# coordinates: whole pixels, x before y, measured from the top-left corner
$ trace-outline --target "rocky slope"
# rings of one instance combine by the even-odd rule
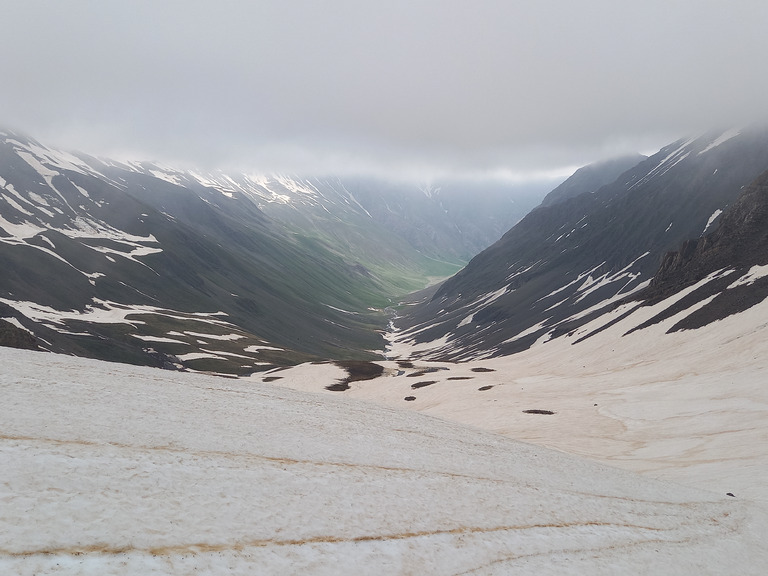
[[[702,307],[673,326],[671,330],[694,329],[736,313],[744,311],[768,297],[768,187],[768,170],[746,187],[736,202],[724,212],[715,231],[710,234],[684,242],[680,249],[666,254],[658,271],[647,289],[637,295],[645,304],[652,304],[699,282],[708,277],[713,279],[691,293],[676,306],[648,322],[656,322],[668,317],[694,302],[707,302]]]
[[[743,189],[768,168],[768,130],[756,129],[710,134],[673,143],[599,189],[535,209],[495,244],[474,258],[461,272],[443,284],[431,297],[407,309],[397,323],[404,341],[423,344],[427,357],[457,360],[509,354],[525,349],[541,338],[551,339],[568,333],[647,287],[667,252],[680,246],[682,242],[714,230],[724,210],[737,201]]]

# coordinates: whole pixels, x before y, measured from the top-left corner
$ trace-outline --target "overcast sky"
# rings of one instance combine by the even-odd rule
[[[157,0],[0,0],[2,47],[0,59],[0,123],[56,145],[97,154],[161,160],[189,165],[300,173],[372,172],[426,178],[452,173],[525,176],[566,170],[600,158],[630,151],[654,151],[672,140],[704,129],[768,121],[768,3],[764,0],[481,0],[387,1]]]

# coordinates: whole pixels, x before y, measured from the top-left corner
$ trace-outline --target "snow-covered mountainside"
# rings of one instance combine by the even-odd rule
[[[537,207],[499,241],[473,259],[461,272],[444,283],[433,295],[409,308],[397,322],[402,341],[420,344],[423,358],[460,360],[500,356],[524,350],[541,339],[549,340],[571,334],[581,326],[627,300],[641,298],[669,251],[677,250],[683,242],[714,232],[725,218],[724,214],[768,167],[768,129],[753,129],[716,133],[677,142],[625,172],[609,185]],[[763,250],[733,250],[744,254],[737,270],[721,259],[721,274],[742,275],[748,267],[765,265]],[[721,242],[739,238],[729,232]],[[745,280],[754,289],[760,286]],[[720,289],[728,288],[721,280]]]
[[[34,352],[0,349],[0,428],[0,573],[24,576],[36,574],[413,574],[762,574],[767,561],[768,511],[754,502],[659,481],[441,420],[339,397],[329,398],[253,382],[177,373]]]
[[[233,373],[243,373],[315,357],[333,358],[370,357],[385,346],[380,334],[387,321],[383,311],[393,299],[425,285],[429,278],[450,276],[470,254],[493,241],[527,209],[513,205],[501,195],[486,195],[494,209],[468,216],[445,195],[385,183],[203,173],[175,169],[146,162],[120,162],[52,149],[20,134],[0,133],[0,316],[33,334],[44,349],[119,361]]]

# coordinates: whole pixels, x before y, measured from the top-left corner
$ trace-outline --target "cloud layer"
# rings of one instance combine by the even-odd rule
[[[454,0],[367,3],[354,1],[265,1],[139,0],[123,3],[73,0],[66,2],[3,2],[4,54],[1,59],[0,122],[66,146],[76,146],[90,152],[145,157],[200,165],[297,172],[371,172],[427,176],[448,173],[527,173],[561,169],[620,152],[653,149],[690,132],[768,120],[768,81],[763,60],[768,51],[768,3],[740,0],[649,0],[633,3],[602,0],[528,2],[511,0],[465,2]]]

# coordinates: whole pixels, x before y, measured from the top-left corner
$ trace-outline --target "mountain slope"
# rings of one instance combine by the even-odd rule
[[[420,190],[412,185],[350,179],[304,179],[175,169],[150,162],[117,161],[52,149],[24,136],[7,131],[0,139],[0,284],[0,314],[35,334],[45,349],[126,362],[239,373],[315,358],[372,358],[383,349],[388,306],[396,298],[456,272],[469,256],[497,239],[508,226],[524,214],[527,200],[515,205],[507,197],[510,187],[480,191],[476,204],[487,198],[487,209],[466,215],[458,202],[436,189]]]
[[[537,208],[509,231],[501,240],[474,258],[461,272],[443,284],[430,300],[409,308],[397,323],[404,341],[433,344],[425,354],[432,358],[459,359],[503,355],[526,349],[541,337],[551,338],[568,333],[595,316],[648,286],[665,253],[678,247],[686,239],[698,237],[711,229],[724,209],[735,202],[743,189],[768,167],[768,132],[764,128],[708,135],[673,143],[596,191]]]
[[[644,155],[636,154],[603,161],[585,166],[577,170],[574,174],[548,194],[541,202],[541,206],[549,206],[580,195],[586,193],[594,193],[603,186],[611,183],[623,173],[648,158]]]
[[[223,210],[173,183],[124,170],[106,170],[104,165],[44,148],[35,141],[6,138],[0,159],[3,169],[0,262],[4,270],[2,303],[15,311],[10,315],[34,332],[49,349],[136,363],[169,364],[189,362],[201,369],[252,370],[265,361],[289,360],[293,350],[311,354],[354,353],[356,346],[375,348],[380,344],[372,329],[381,322],[372,317],[355,318],[334,308],[364,310],[376,299],[386,305],[380,285],[368,275],[319,246],[311,252],[302,243],[283,234],[247,201],[231,211]],[[218,344],[238,342],[229,348]],[[178,358],[164,357],[158,350]]]
[[[680,301],[678,305],[649,320],[647,325],[669,317],[695,302],[704,302],[703,306],[674,325],[669,330],[694,329],[736,313],[743,312],[768,297],[768,205],[768,170],[747,187],[736,202],[723,214],[715,231],[698,239],[685,242],[679,250],[666,254],[660,268],[647,288],[637,296],[647,304],[652,304],[673,294],[678,293],[707,278],[712,278]]]

